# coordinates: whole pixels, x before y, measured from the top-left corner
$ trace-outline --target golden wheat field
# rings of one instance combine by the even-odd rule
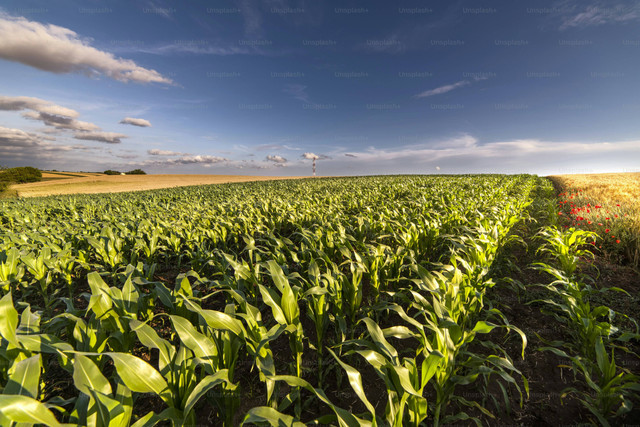
[[[185,186],[271,180],[284,179],[294,179],[300,177],[277,177],[234,175],[177,175],[170,174],[148,175],[114,175],[92,174],[76,174],[81,176],[66,176],[58,174],[45,172],[42,177],[46,179],[40,182],[13,185],[9,188],[17,193],[17,197],[36,197],[52,195],[110,193],[147,190]]]

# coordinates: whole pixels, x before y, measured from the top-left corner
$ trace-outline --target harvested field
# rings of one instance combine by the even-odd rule
[[[138,191],[185,186],[271,180],[301,178],[299,177],[277,177],[230,175],[173,175],[169,174],[155,175],[114,175],[92,174],[77,174],[87,176],[67,177],[50,173],[43,173],[43,178],[61,177],[66,179],[56,179],[33,183],[12,185],[10,189],[16,191],[19,197],[36,197],[52,195],[111,193],[133,191]]]

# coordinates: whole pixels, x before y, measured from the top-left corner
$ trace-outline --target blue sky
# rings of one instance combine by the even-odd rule
[[[0,166],[32,165],[46,169],[101,171],[107,169],[128,170],[140,167],[151,173],[198,173],[268,175],[310,175],[312,158],[316,156],[319,175],[351,175],[401,173],[566,173],[640,171],[640,3],[631,1],[463,1],[341,2],[297,0],[188,2],[164,1],[51,1],[5,0],[0,11]]]

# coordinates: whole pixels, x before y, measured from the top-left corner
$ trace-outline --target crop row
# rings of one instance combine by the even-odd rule
[[[335,179],[199,187],[103,196],[74,196],[4,202],[0,207],[0,336],[0,422],[88,425],[152,425],[167,419],[175,425],[191,425],[204,421],[206,403],[217,422],[235,426],[238,422],[289,425],[313,422],[346,425],[430,425],[494,417],[492,410],[509,409],[513,398],[522,403],[529,386],[495,337],[512,332],[522,338],[522,358],[527,338],[485,299],[485,291],[493,285],[491,270],[497,251],[512,238],[509,230],[524,217],[538,178],[527,176],[400,177]],[[466,399],[456,390],[472,385],[487,388],[497,378],[503,400]]]

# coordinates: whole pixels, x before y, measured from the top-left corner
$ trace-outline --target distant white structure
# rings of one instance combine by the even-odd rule
[[[314,162],[312,163],[313,169],[313,177],[317,176],[316,175],[316,160],[320,158],[321,157],[315,154],[316,153],[311,153],[307,152],[302,155],[302,158],[311,160]]]

